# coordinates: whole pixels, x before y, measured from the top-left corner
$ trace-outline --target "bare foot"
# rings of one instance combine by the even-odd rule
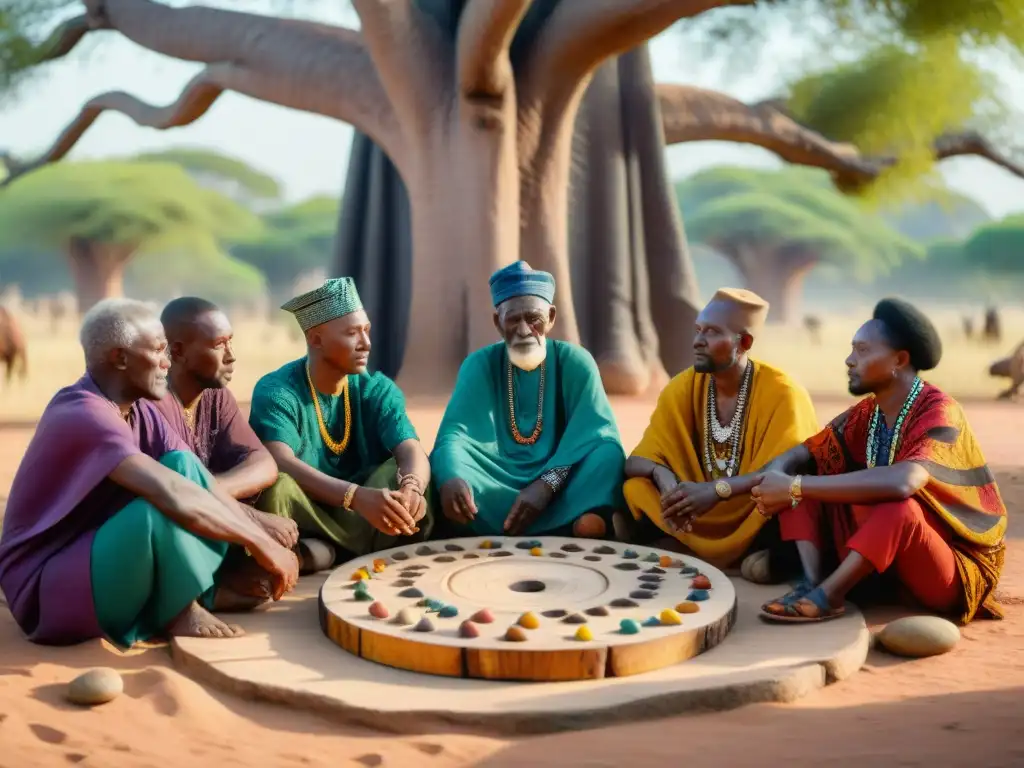
[[[229,638],[241,637],[244,633],[241,627],[224,623],[196,603],[193,602],[167,626],[167,634],[172,637]]]

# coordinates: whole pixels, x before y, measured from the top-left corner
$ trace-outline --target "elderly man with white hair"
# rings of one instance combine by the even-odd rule
[[[235,637],[242,632],[210,613],[223,607],[216,580],[232,544],[245,549],[269,575],[275,600],[294,587],[297,576],[296,556],[240,510],[232,498],[218,489],[207,471],[170,428],[151,402],[166,395],[169,363],[166,340],[158,316],[144,303],[118,298],[97,304],[84,318],[80,337],[87,369],[82,379],[56,393],[44,412],[13,482],[0,543],[0,584],[15,619],[31,641],[50,644],[71,644],[102,636],[121,647],[160,636]]]

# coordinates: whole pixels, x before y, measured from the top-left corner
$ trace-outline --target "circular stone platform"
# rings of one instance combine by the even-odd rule
[[[351,561],[329,577],[320,592],[321,626],[326,635],[346,651],[385,665],[428,674],[498,680],[580,680],[641,674],[685,661],[717,645],[726,637],[735,619],[736,594],[727,575],[700,560],[650,548],[555,537],[503,538],[460,538],[392,549]],[[464,637],[467,619],[474,637]]]
[[[243,698],[263,700],[309,711],[341,721],[399,733],[420,733],[448,722],[512,735],[594,727],[616,722],[664,717],[684,712],[728,709],[756,702],[794,700],[857,671],[866,659],[870,637],[860,612],[850,604],[844,617],[820,624],[796,626],[768,624],[757,617],[759,606],[787,589],[754,585],[734,576],[733,581],[738,606],[736,620],[726,642],[689,661],[644,674],[576,682],[522,683],[425,675],[384,666],[342,651],[318,629],[318,594],[326,579],[323,574],[301,579],[298,588],[282,601],[252,613],[232,615],[232,621],[245,628],[247,636],[230,640],[178,638],[171,645],[176,666],[194,678]]]

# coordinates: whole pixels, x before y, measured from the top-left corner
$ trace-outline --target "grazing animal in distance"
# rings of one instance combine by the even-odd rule
[[[822,326],[822,322],[819,316],[813,315],[806,315],[803,322],[805,328],[810,336],[813,344],[820,345],[821,342],[820,333]]]
[[[990,366],[989,375],[995,377],[1006,377],[1010,379],[1010,384],[1009,388],[1000,393],[996,398],[1003,400],[1014,399],[1024,383],[1024,343],[1021,343],[1011,355],[995,362]]]
[[[1001,321],[999,312],[996,307],[991,307],[986,310],[985,314],[983,330],[983,340],[992,343],[999,343],[1001,340]]]
[[[17,364],[20,378],[24,380],[27,375],[27,351],[25,339],[20,326],[13,313],[6,307],[0,305],[0,361],[6,368],[5,378],[9,383],[12,378]]]

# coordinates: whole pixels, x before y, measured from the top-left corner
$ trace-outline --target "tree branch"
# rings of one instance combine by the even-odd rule
[[[459,92],[464,97],[500,97],[512,82],[513,74],[508,56],[511,43],[521,21],[533,0],[470,0],[460,16],[457,47],[457,73]]]
[[[684,85],[658,84],[657,91],[667,145],[700,141],[723,141],[750,144],[767,149],[789,163],[826,169],[841,190],[854,191],[872,182],[884,171],[899,162],[896,156],[865,157],[851,144],[835,142],[802,125],[786,114],[783,105],[774,100],[748,105],[721,93]],[[1024,179],[1024,165],[1013,161],[976,132],[949,133],[936,140],[933,150],[937,161],[956,156],[975,155],[986,159]]]
[[[352,29],[298,20],[277,18],[198,6],[172,8],[150,0],[89,0],[92,15],[140,46],[175,58],[209,64],[230,64],[249,72],[254,82],[239,92],[248,93],[249,87],[260,89],[260,99],[348,122],[380,143],[396,150],[397,131],[393,110],[361,35]],[[257,75],[268,80],[268,86],[256,84]]]
[[[22,164],[8,158],[9,175],[1,185],[6,186],[24,174],[65,157],[103,112],[112,111],[123,114],[141,126],[163,130],[191,124],[204,115],[224,91],[230,90],[261,100],[306,111],[328,114],[319,108],[321,104],[329,104],[339,96],[333,83],[312,83],[299,89],[289,75],[282,78],[231,64],[215,64],[206,68],[188,84],[175,102],[163,107],[148,104],[127,93],[111,92],[100,95],[89,101],[48,150],[32,163]]]
[[[360,19],[363,38],[370,57],[402,127],[410,136],[423,135],[431,114],[453,95],[447,84],[453,83],[453,51],[434,20],[420,9],[414,0],[351,0]]]
[[[554,11],[539,36],[529,67],[531,81],[555,81],[563,87],[573,88],[582,81],[603,61],[626,52],[655,36],[680,19],[694,17],[718,7],[752,5],[758,0],[563,0]]]
[[[96,24],[92,23],[87,15],[81,15],[68,20],[54,29],[50,36],[37,47],[39,54],[38,63],[41,63],[62,58],[72,51],[87,33],[97,28]]]

